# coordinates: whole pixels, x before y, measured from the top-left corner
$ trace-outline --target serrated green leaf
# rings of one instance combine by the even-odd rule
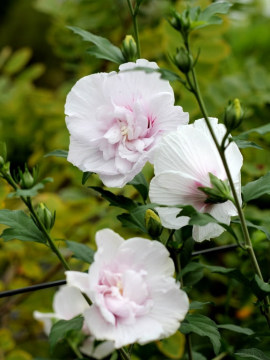
[[[143,174],[144,173],[140,173],[136,175],[132,181],[128,182],[128,185],[132,185],[141,195],[145,202],[148,196],[149,186]]]
[[[203,315],[197,314],[188,314],[184,322],[181,324],[180,331],[185,334],[188,334],[192,332],[200,336],[207,336],[210,340],[213,346],[213,348],[216,355],[219,351],[221,345],[220,340],[220,335],[217,326],[215,322],[209,318]]]
[[[39,230],[31,218],[26,215],[22,210],[10,210],[4,209],[0,211],[0,224],[9,226],[9,228],[5,229],[0,236],[6,241],[17,239],[24,241],[32,241],[46,244],[46,239],[42,232]]]
[[[249,183],[242,187],[242,192],[243,198],[245,202],[248,202],[254,199],[256,199],[265,194],[270,195],[270,172],[267,173],[267,174],[260,178],[256,180]]]
[[[76,34],[81,36],[83,40],[95,44],[93,47],[88,50],[88,53],[98,58],[107,60],[120,64],[125,63],[125,59],[120,49],[111,43],[108,39],[92,34],[92,33],[79,28],[77,27],[69,26],[67,27],[71,30]]]
[[[54,156],[58,157],[67,158],[68,156],[68,151],[64,150],[56,149],[58,150],[54,150],[44,155],[45,159],[47,157]]]
[[[81,330],[83,323],[83,318],[82,316],[78,316],[70,320],[60,320],[58,321],[52,326],[51,331],[49,337],[49,341],[51,349],[54,350],[55,347],[61,340],[65,339],[69,332],[78,330],[77,331]]]
[[[103,198],[107,200],[110,204],[112,206],[114,206],[128,210],[132,210],[138,207],[138,204],[134,201],[122,195],[116,195],[111,192],[100,187],[91,186],[90,188],[100,193],[102,197]]]
[[[235,355],[241,358],[243,358],[253,360],[270,360],[270,357],[260,350],[255,348],[251,348],[249,349],[243,349],[238,351]]]
[[[221,324],[223,325],[218,325],[218,328],[221,329],[229,330],[238,333],[243,334],[249,336],[254,334],[254,331],[248,328],[243,328],[243,327],[232,324]]]
[[[84,244],[79,243],[72,241],[66,241],[67,245],[68,248],[74,253],[74,257],[87,263],[91,264],[94,260],[94,256],[95,252],[89,247]]]

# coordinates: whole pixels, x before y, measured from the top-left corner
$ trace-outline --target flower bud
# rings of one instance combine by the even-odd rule
[[[46,229],[47,230],[49,231],[53,226],[55,221],[55,213],[52,215],[51,211],[47,208],[45,204],[41,203],[38,206],[37,210],[37,214],[40,220]]]
[[[239,126],[242,121],[244,113],[240,103],[239,99],[235,99],[232,101],[230,101],[226,109],[225,108],[224,119],[224,123],[228,131],[234,130],[235,129]]]
[[[24,189],[28,189],[32,187],[34,185],[35,181],[33,177],[29,171],[27,167],[25,167],[25,169],[24,173],[20,172],[21,182],[21,187]]]
[[[131,35],[127,35],[124,40],[122,44],[122,53],[128,63],[128,61],[134,62],[137,58],[137,45],[134,39]]]
[[[190,11],[186,10],[181,14],[177,13],[179,12],[173,11],[170,19],[169,20],[170,25],[178,31],[183,35],[188,34],[188,31],[189,33],[191,22],[190,24],[189,12]]]
[[[178,68],[181,71],[185,74],[186,74],[192,69],[193,65],[193,61],[192,57],[188,52],[187,50],[182,47],[179,49],[178,49],[177,53],[173,59],[175,64]]]
[[[5,161],[3,157],[1,155],[0,158],[0,170],[5,163]]]
[[[146,210],[145,218],[145,222],[146,228],[148,232],[151,236],[153,238],[158,238],[160,235],[162,231],[162,225],[159,217],[153,210],[149,209]]]
[[[198,189],[205,193],[207,196],[206,200],[204,202],[207,204],[214,204],[223,203],[229,200],[232,200],[232,197],[229,185],[228,185],[227,181],[223,181],[214,175],[210,173],[209,174],[210,179],[212,186],[213,187],[198,187]]]

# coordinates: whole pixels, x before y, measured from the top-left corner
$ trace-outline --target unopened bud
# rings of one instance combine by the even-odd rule
[[[0,158],[0,170],[5,163],[5,161],[3,157],[1,155]]]
[[[234,100],[230,102],[225,110],[224,117],[224,123],[228,131],[234,130],[235,129],[239,126],[242,121],[244,113],[240,103],[239,99],[234,99]]]
[[[177,53],[174,58],[174,62],[175,64],[178,68],[181,71],[185,74],[186,74],[192,69],[193,65],[193,59],[191,55],[189,54],[187,50],[182,47],[179,49],[178,49]]]
[[[190,27],[191,24],[189,16],[189,12],[190,11],[186,10],[181,14],[177,13],[179,12],[173,11],[170,19],[169,20],[170,25],[178,31],[183,35],[188,34]]]
[[[45,204],[41,203],[38,206],[37,210],[37,214],[40,220],[46,229],[47,230],[49,231],[53,226],[55,221],[55,214],[52,215],[51,211],[47,208]]]
[[[126,60],[126,61],[130,61],[134,62],[137,58],[137,45],[134,39],[131,35],[127,35],[124,40],[122,44],[122,53]]]
[[[35,182],[33,177],[27,168],[26,166],[25,169],[24,173],[21,172],[20,174],[21,180],[21,187],[24,189],[28,189],[32,187],[33,187],[34,183]]]
[[[162,225],[159,216],[152,210],[147,208],[145,216],[145,220],[146,228],[148,232],[151,236],[153,238],[158,238],[160,235],[162,231]]]
[[[210,173],[209,172],[210,181],[212,185],[212,187],[198,187],[198,189],[205,193],[207,196],[206,200],[204,202],[207,204],[214,204],[223,203],[229,200],[233,201],[229,185],[228,185],[227,181],[223,181],[214,175]]]

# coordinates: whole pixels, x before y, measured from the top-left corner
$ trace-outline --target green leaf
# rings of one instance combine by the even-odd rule
[[[84,185],[87,181],[89,177],[94,173],[92,172],[83,172],[82,179],[82,185]]]
[[[262,126],[261,126],[257,128],[254,128],[240,134],[240,136],[246,136],[250,134],[250,133],[254,133],[254,132],[259,134],[261,135],[265,135],[265,134],[270,132],[270,123],[267,124]]]
[[[260,350],[255,348],[251,348],[249,349],[244,349],[240,350],[236,353],[234,354],[238,356],[238,357],[253,360],[270,360],[270,357]]]
[[[185,334],[188,334],[192,332],[200,336],[207,336],[210,340],[213,346],[213,348],[216,355],[219,351],[221,345],[220,340],[220,335],[217,326],[215,322],[209,318],[203,315],[197,314],[188,314],[184,322],[181,324],[180,331]]]
[[[94,250],[93,250],[89,247],[83,244],[72,241],[66,241],[68,248],[74,253],[74,257],[87,263],[91,264],[94,260]]]
[[[128,184],[134,186],[134,187],[141,195],[145,202],[148,196],[149,187],[147,182],[143,174],[144,173],[140,173],[136,175],[132,181],[128,182]]]
[[[0,224],[3,224],[9,226],[9,228],[5,229],[0,236],[5,240],[3,241],[8,241],[14,239],[18,239],[24,241],[32,241],[41,243],[45,244],[47,240],[41,231],[37,227],[31,218],[26,215],[22,210],[10,210],[4,209],[0,211]]]
[[[204,273],[203,272],[203,265],[202,265],[199,263],[194,262],[190,262],[187,266],[185,266],[181,273],[181,274],[183,278],[183,282],[185,287],[189,287],[194,285],[200,281],[203,277]]]
[[[84,41],[90,42],[96,44],[88,50],[88,53],[98,58],[108,60],[116,63],[121,64],[125,62],[125,59],[120,49],[112,44],[108,39],[95,35],[90,32],[84,30],[77,27],[68,26],[68,28],[74,32],[76,34],[80,35]]]
[[[270,234],[268,230],[268,229],[263,226],[257,225],[253,223],[250,221],[246,220],[246,225],[247,223],[248,228],[254,228],[263,232],[266,236],[269,241],[270,239]],[[235,219],[231,222],[234,223],[241,224],[240,220],[239,219]]]
[[[68,151],[64,150],[57,149],[57,150],[52,151],[44,155],[45,159],[47,157],[54,156],[58,157],[67,158],[68,155]]]
[[[248,288],[250,288],[250,283],[249,279],[244,276],[239,270],[232,268],[226,268],[219,266],[212,266],[204,264],[203,266],[207,269],[213,273],[217,273],[222,274],[230,278],[232,278],[238,281]]]
[[[232,137],[232,139],[235,143],[236,143],[239,148],[252,148],[263,149],[262,147],[254,142],[246,140],[245,140],[237,136]]]
[[[129,212],[129,214],[124,213],[120,215],[117,216],[118,220],[121,222],[124,227],[130,227],[130,228],[135,230],[139,230],[147,234],[148,233],[145,224],[145,218],[146,210],[154,207],[158,205],[156,204],[146,204],[148,205],[144,205],[138,206],[134,209]]]
[[[254,331],[248,328],[243,328],[240,326],[239,326],[232,324],[224,324],[222,325],[218,325],[219,330],[220,329],[224,329],[249,336],[254,334]]]
[[[211,302],[206,302],[192,301],[189,306],[189,310],[201,310],[203,309],[205,305],[211,304]]]
[[[160,78],[165,80],[172,81],[180,81],[181,83],[185,83],[185,81],[176,73],[170,70],[161,68],[153,69],[155,68],[141,67],[134,67],[134,69],[124,70],[127,71],[143,71],[147,73],[153,73],[155,72],[160,74]]]
[[[267,194],[270,195],[270,172],[267,173],[267,174],[260,178],[256,180],[249,183],[242,187],[242,192],[243,198],[245,202],[248,202],[254,199],[256,199],[263,195]]]
[[[217,14],[227,14],[232,4],[226,1],[222,2],[213,3],[206,8],[201,12],[199,16],[199,20],[207,21],[211,20],[212,17]]]
[[[62,340],[65,339],[68,334],[69,333],[75,330],[76,331],[77,329],[77,331],[81,330],[83,323],[83,318],[82,316],[78,316],[70,320],[60,320],[58,321],[52,326],[51,331],[49,337],[49,341],[51,349],[53,350],[57,344],[58,343]]]
[[[270,295],[270,284],[265,282],[256,274],[253,280],[251,282],[251,287],[253,291],[253,293],[257,296],[259,300],[263,300],[269,293]]]
[[[4,66],[3,71],[9,75],[13,75],[17,73],[23,69],[26,65],[30,59],[32,55],[32,50],[29,48],[25,47],[20,49],[13,53],[13,54],[9,59]]]
[[[53,179],[48,177],[48,178],[43,179],[40,183],[38,183],[32,187],[28,189],[18,189],[14,192],[11,193],[6,197],[10,198],[23,196],[21,197],[32,197],[37,195],[39,190],[43,189],[45,184],[49,182],[53,182]]]
[[[90,188],[100,193],[102,197],[103,198],[107,200],[110,204],[112,206],[114,206],[125,209],[130,211],[131,210],[135,209],[138,206],[136,202],[122,195],[116,195],[111,192],[100,187],[91,186]]]
[[[222,23],[222,19],[218,16],[215,15],[220,14],[227,14],[231,5],[229,2],[223,2],[213,3],[206,8],[202,11],[197,7],[193,9],[190,10],[191,26],[191,30],[193,30],[205,27],[211,25],[216,24],[220,24]]]

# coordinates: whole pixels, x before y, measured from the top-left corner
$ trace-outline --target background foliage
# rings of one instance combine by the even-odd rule
[[[13,0],[0,3],[0,139],[7,142],[9,158],[14,168],[23,167],[26,160],[30,168],[40,163],[40,175],[53,177],[55,182],[46,185],[45,190],[35,198],[57,212],[56,224],[52,235],[59,240],[59,246],[63,245],[61,238],[85,243],[94,248],[94,235],[97,230],[106,227],[111,227],[125,237],[132,235],[115,220],[120,210],[109,206],[93,190],[81,185],[81,172],[63,159],[54,157],[42,158],[47,153],[55,149],[68,149],[68,134],[64,120],[64,104],[67,93],[79,78],[94,72],[116,70],[116,65],[92,57],[84,51],[90,46],[69,30],[66,26],[78,26],[101,36],[108,37],[113,44],[120,45],[127,33],[132,33],[132,23],[125,0]],[[245,106],[246,117],[239,131],[266,124],[270,116],[270,12],[267,0],[231,1],[233,6],[229,17],[225,17],[222,26],[212,26],[193,34],[193,49],[194,55],[201,50],[197,71],[210,115],[221,118],[227,100],[238,97]],[[34,293],[0,300],[0,359],[15,360],[25,360],[49,356],[48,345],[40,324],[33,320],[32,310],[50,311],[53,288]],[[193,298],[213,302],[215,306],[206,305],[204,311],[218,323],[230,323],[232,316],[237,323],[260,328],[261,324],[256,321],[258,311],[251,294],[234,280],[204,269],[198,265],[197,277],[186,279],[188,286],[197,285],[192,291]],[[41,282],[63,278],[63,272],[55,256],[42,245],[16,241],[4,242],[0,240],[0,290],[13,289]],[[187,2],[179,0],[144,0],[139,18],[139,24],[142,47],[142,57],[156,61],[162,67],[173,68],[168,55],[174,53],[181,42],[180,36],[167,24],[166,17],[171,6],[183,11]],[[253,180],[269,171],[269,158],[270,136],[250,135],[251,139],[259,143],[266,151],[251,149],[244,149],[243,183]],[[134,359],[148,359],[151,351],[151,360],[168,358],[181,359],[184,342],[179,337],[136,349]],[[240,249],[236,253],[224,253],[214,257],[210,255],[202,259],[202,263],[230,267],[238,266],[238,258],[242,258],[240,270],[248,274],[250,263]],[[247,211],[247,218],[269,229],[269,196],[254,201]],[[265,234],[254,229],[252,235],[259,260],[263,254],[265,277],[269,277],[269,246]],[[177,103],[190,113],[193,120],[201,116],[192,96],[181,87],[173,84],[175,90]],[[7,198],[11,188],[0,182],[0,208],[25,209],[19,200]],[[214,356],[207,341],[203,342],[194,337],[194,349],[202,352],[208,360]],[[222,347],[228,352],[232,335],[223,328],[222,333]],[[137,193],[128,185],[125,190],[117,190],[135,199]],[[223,235],[216,244],[225,244],[233,241],[228,235]],[[99,186],[101,181],[93,176],[86,185]],[[71,261],[71,267],[86,270],[77,259]],[[245,335],[239,335],[237,347],[241,348],[246,340]],[[202,0],[189,2],[204,7],[211,1]],[[216,245],[206,242],[196,248],[207,248]],[[149,179],[152,171],[149,165],[144,171]],[[250,336],[250,344],[256,344],[256,339]]]

